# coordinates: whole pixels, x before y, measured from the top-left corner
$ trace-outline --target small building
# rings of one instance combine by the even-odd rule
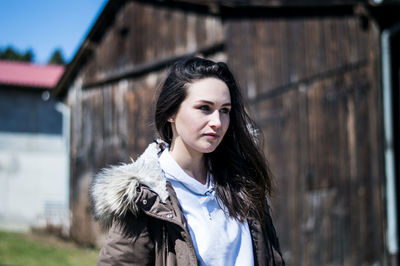
[[[68,226],[69,222],[68,200],[69,196],[68,169],[68,148],[63,131],[63,115],[59,109],[61,105],[49,97],[51,90],[57,83],[64,70],[63,66],[49,65],[45,66],[26,63],[6,61],[0,61],[0,229],[26,231],[32,227],[59,226]]]
[[[63,99],[71,109],[71,205],[72,217],[71,234],[76,241],[101,244],[102,236],[99,226],[90,217],[88,189],[94,175],[101,168],[119,162],[129,162],[129,158],[141,153],[154,136],[152,109],[158,84],[162,79],[168,66],[177,59],[190,55],[197,55],[227,62],[236,74],[253,116],[265,135],[264,149],[276,179],[275,197],[271,199],[273,214],[286,261],[291,265],[398,265],[398,248],[399,134],[399,54],[396,49],[400,39],[400,6],[398,1],[383,0],[377,1],[358,0],[300,1],[223,0],[173,1],[110,0],[91,29],[54,90],[54,95]]]

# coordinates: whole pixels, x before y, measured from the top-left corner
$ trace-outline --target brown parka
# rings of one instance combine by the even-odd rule
[[[91,198],[94,215],[106,228],[111,226],[108,236],[100,253],[97,265],[198,265],[196,254],[189,232],[187,223],[174,190],[171,185],[164,177],[158,162],[158,156],[161,151],[161,146],[153,142],[140,157],[133,163],[102,170],[94,179],[91,189]],[[278,242],[268,211],[266,225],[262,225],[256,220],[248,220],[253,246],[255,265],[284,265]]]

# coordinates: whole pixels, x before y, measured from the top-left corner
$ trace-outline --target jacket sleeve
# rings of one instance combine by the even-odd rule
[[[109,231],[109,233],[100,252],[97,265],[101,266],[104,265],[150,265],[154,264],[154,243],[148,229],[148,220],[142,215],[138,217],[127,217],[120,221],[114,221]]]

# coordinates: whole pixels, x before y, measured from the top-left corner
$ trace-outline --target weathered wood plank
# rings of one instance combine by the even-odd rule
[[[376,219],[383,213],[380,187],[383,183],[382,167],[376,157],[380,136],[373,132],[371,122],[379,129],[377,114],[381,113],[379,106],[370,99],[378,94],[376,74],[378,64],[375,49],[376,28],[363,29],[357,18],[343,17],[279,20],[261,19],[228,21],[226,26],[228,59],[238,76],[251,103],[251,110],[264,132],[267,155],[277,179],[279,198],[272,200],[276,214],[283,248],[288,264],[299,265],[372,265],[378,261],[383,261],[383,237],[382,224],[385,219]]]

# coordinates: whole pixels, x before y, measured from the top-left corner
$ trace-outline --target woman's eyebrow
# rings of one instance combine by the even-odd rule
[[[211,101],[203,100],[198,100],[197,103],[203,103],[211,105],[214,105],[215,103]],[[228,102],[221,105],[222,106],[231,106],[231,104],[232,103]]]

